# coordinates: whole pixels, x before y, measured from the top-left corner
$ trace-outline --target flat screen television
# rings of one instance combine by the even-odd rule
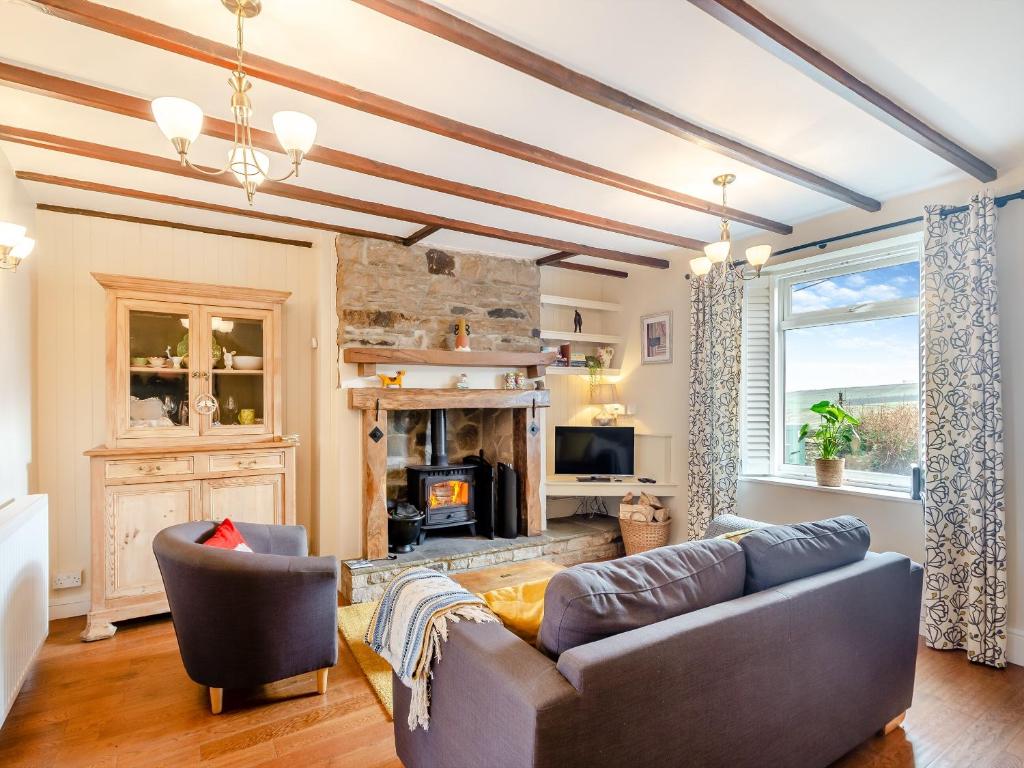
[[[634,427],[587,427],[555,426],[555,473],[568,475],[629,476],[634,475]]]

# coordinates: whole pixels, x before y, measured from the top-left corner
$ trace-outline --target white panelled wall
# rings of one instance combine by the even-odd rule
[[[39,298],[36,321],[34,489],[51,497],[51,573],[84,572],[83,586],[51,593],[53,617],[82,614],[87,610],[90,579],[90,465],[83,452],[105,440],[105,293],[89,273],[100,272],[292,291],[284,309],[284,432],[300,435],[297,465],[297,520],[309,528],[311,541],[317,541],[317,494],[313,493],[313,459],[317,440],[315,409],[318,399],[320,353],[333,354],[334,336],[323,338],[319,351],[312,348],[312,339],[320,333],[320,304],[323,284],[333,285],[333,235],[312,233],[313,249],[41,210],[36,217],[39,242],[35,256]]]

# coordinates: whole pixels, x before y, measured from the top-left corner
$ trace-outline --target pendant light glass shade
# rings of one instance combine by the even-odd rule
[[[699,276],[703,276],[709,273],[712,267],[712,262],[707,256],[700,256],[692,259],[689,261],[690,268],[694,275]]]
[[[185,99],[174,97],[160,97],[152,101],[152,110],[158,126],[167,138],[173,142],[177,139],[190,143],[194,142],[201,132],[203,120],[203,113],[199,106]]]
[[[26,227],[12,223],[6,222],[0,222],[0,247],[7,248],[11,248],[15,246],[24,238],[26,231]]]
[[[229,167],[241,185],[248,183],[257,186],[266,178],[265,169],[269,168],[269,158],[265,153],[255,150],[245,148],[238,146],[229,151]]]
[[[731,249],[731,242],[727,240],[720,240],[720,241],[708,244],[704,246],[704,251],[707,258],[712,264],[717,264],[725,262],[729,256]]]
[[[747,262],[756,268],[762,267],[768,260],[772,252],[772,246],[764,244],[754,246],[746,249],[745,253]]]
[[[22,261],[32,253],[36,242],[33,238],[23,237],[13,248],[9,256]]]
[[[275,132],[278,140],[286,152],[299,152],[304,155],[311,149],[314,143],[317,131],[317,124],[315,120],[306,114],[294,111],[282,111],[274,114],[272,120]]]

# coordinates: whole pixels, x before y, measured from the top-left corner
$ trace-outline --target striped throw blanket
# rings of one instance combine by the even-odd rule
[[[432,674],[432,663],[441,658],[441,645],[448,637],[447,622],[465,619],[477,622],[498,622],[481,598],[469,592],[446,576],[428,568],[414,567],[400,573],[388,585],[371,619],[365,639],[370,648],[387,661],[400,679],[412,691],[408,722],[411,731],[420,725],[427,731],[429,719],[429,678]]]

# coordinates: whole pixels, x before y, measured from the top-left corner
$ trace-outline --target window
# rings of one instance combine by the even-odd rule
[[[809,410],[812,404],[823,400],[838,401],[862,422],[852,450],[846,457],[846,484],[909,489],[912,466],[919,461],[921,419],[919,382],[920,336],[918,313],[920,236],[911,236],[799,262],[790,271],[780,266],[768,279],[749,284],[744,341],[744,473],[812,478],[816,448],[813,442],[799,442],[801,424],[817,425],[819,417]]]

